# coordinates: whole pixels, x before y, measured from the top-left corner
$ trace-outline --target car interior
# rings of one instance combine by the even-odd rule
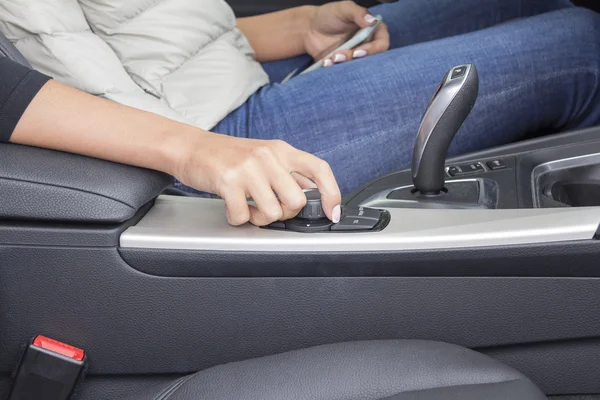
[[[162,173],[66,153],[12,144],[0,144],[0,399],[140,399],[339,399],[343,400],[458,399],[525,399],[600,400],[600,179],[600,127],[557,133],[447,159],[448,146],[476,103],[479,78],[476,65],[464,64],[447,71],[423,116],[411,167],[374,179],[343,198],[342,220],[335,225],[324,216],[318,191],[306,191],[307,205],[296,218],[265,227],[228,225],[222,199],[183,195],[171,188],[173,178]],[[309,3],[301,0],[229,1],[238,15],[252,15]],[[0,53],[21,63],[28,63],[6,39],[0,37]],[[599,8],[595,1],[580,5]]]

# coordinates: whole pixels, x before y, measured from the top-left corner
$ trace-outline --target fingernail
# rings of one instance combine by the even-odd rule
[[[367,51],[363,49],[359,49],[354,51],[353,56],[354,58],[358,58],[365,57],[367,55]]]
[[[370,24],[374,23],[376,21],[376,17],[370,14],[366,14],[368,15],[365,15],[364,19]]]
[[[335,54],[334,61],[335,63],[339,63],[343,62],[347,60],[347,57],[343,54],[337,54],[336,56]]]
[[[326,67],[331,67],[333,65],[333,61],[330,59],[326,59],[325,61],[324,59],[323,66]]]
[[[339,223],[341,218],[341,207],[342,206],[338,205],[336,206],[335,206],[332,212],[332,222],[335,223]]]

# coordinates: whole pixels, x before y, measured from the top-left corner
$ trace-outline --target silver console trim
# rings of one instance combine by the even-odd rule
[[[600,207],[577,208],[494,210],[442,210],[390,208],[391,221],[388,227],[380,232],[356,233],[326,233],[310,234],[262,229],[249,225],[234,227],[227,225],[223,200],[185,197],[160,196],[150,211],[142,218],[138,224],[127,229],[120,238],[120,247],[133,248],[195,250],[237,252],[362,252],[456,248],[528,244],[593,239],[600,222]]]
[[[432,209],[436,208],[443,209],[462,209],[485,208],[494,208],[497,201],[497,188],[493,186],[490,180],[479,178],[463,178],[463,179],[446,180],[446,184],[465,182],[478,182],[481,189],[480,199],[477,206],[466,206],[460,203],[453,203],[445,204],[441,203],[437,206],[433,202],[428,204],[428,207],[423,207],[418,200],[390,199],[387,197],[394,191],[403,189],[412,188],[414,189],[414,185],[405,185],[383,190],[371,196],[360,203],[360,206],[374,208],[386,209],[389,208],[427,208]],[[486,191],[494,195],[492,199],[493,207],[488,207],[484,199]]]
[[[546,173],[576,167],[581,167],[591,165],[600,164],[600,153],[593,153],[556,160],[544,163],[537,166],[532,170],[531,177],[531,187],[534,207],[541,207],[540,193],[544,189],[539,187],[539,178]]]

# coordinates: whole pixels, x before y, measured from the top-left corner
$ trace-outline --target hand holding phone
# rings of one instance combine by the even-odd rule
[[[368,27],[360,29],[352,38],[320,60],[301,72],[299,75],[314,71],[322,67],[323,67],[324,61],[339,52],[355,48],[366,42],[373,34],[379,26],[383,19],[381,15],[375,16],[376,22],[372,25]],[[285,83],[298,74],[298,69],[287,76],[281,83]]]
[[[378,27],[382,21],[382,16],[377,14],[376,18],[376,22],[372,25],[368,27],[364,28],[360,30],[348,41],[308,68],[301,73],[302,74],[308,73],[323,67],[324,60],[331,57],[335,54],[341,51],[352,49],[362,44],[368,40]]]

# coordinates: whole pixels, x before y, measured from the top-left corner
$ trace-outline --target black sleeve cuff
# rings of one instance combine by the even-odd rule
[[[7,142],[20,119],[30,103],[47,81],[51,79],[47,76],[6,58],[0,58],[0,142]]]

